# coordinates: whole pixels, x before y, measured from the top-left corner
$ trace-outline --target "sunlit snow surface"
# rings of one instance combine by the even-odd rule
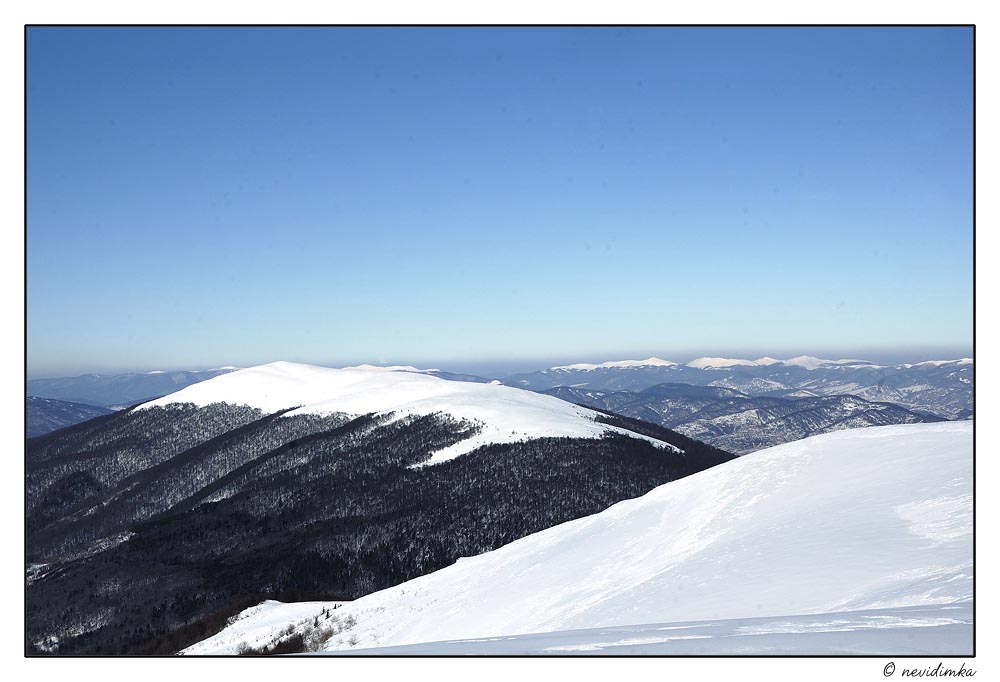
[[[972,422],[948,422],[867,428],[826,434],[763,450],[657,488],[642,497],[621,502],[600,513],[556,526],[438,571],[344,605],[337,613],[357,620],[350,632],[326,642],[327,649],[346,650],[648,624],[711,621],[724,630],[744,626],[719,620],[776,619],[881,609],[885,617],[901,617],[900,608],[966,604],[972,597]],[[852,635],[816,635],[816,631],[771,633],[771,646],[783,653],[863,652],[906,653],[928,646],[926,631],[899,621],[899,637],[886,639],[884,628],[851,627]],[[972,644],[967,603],[950,623],[949,609],[928,608],[929,627],[943,627],[947,653],[968,653]],[[233,653],[244,639],[239,623],[190,648],[187,653]],[[682,653],[708,640],[673,640],[643,644]],[[594,632],[557,646],[594,643]],[[278,621],[281,608],[298,609],[298,605],[274,606]],[[912,636],[922,638],[919,647],[907,644]],[[727,651],[732,639],[712,650]],[[624,639],[653,636],[629,633]]]
[[[143,405],[139,409],[178,403],[189,403],[202,406],[221,402],[255,407],[266,413],[296,407],[286,415],[336,413],[360,414],[393,412],[397,417],[441,413],[479,423],[482,428],[477,434],[433,454],[428,464],[434,464],[472,451],[484,445],[545,437],[599,438],[608,433],[619,433],[650,442],[666,450],[680,452],[664,442],[594,421],[597,412],[549,396],[501,385],[451,381],[411,371],[408,367],[389,368],[366,366],[338,369],[286,362],[276,362],[230,373],[191,386]]]
[[[757,360],[751,360],[713,357],[701,357],[686,363],[687,366],[698,369],[719,368],[727,368],[737,366],[764,366],[783,362],[769,357],[764,357]]]
[[[580,363],[550,368],[553,370],[582,370],[587,371],[602,368],[618,368],[641,367],[666,366],[672,366],[677,363],[655,357],[651,357],[644,360],[634,360],[610,361],[597,364],[585,363]]]
[[[778,655],[801,654],[832,655],[972,655],[972,602],[954,604],[781,617],[624,626],[497,637],[454,640],[389,647],[363,648],[327,653],[336,654],[385,656],[390,655]]]
[[[335,615],[339,613],[338,608],[344,602],[319,602],[315,601],[286,603],[272,600],[268,600],[244,610],[232,622],[228,629],[240,633],[240,640],[232,650],[223,653],[238,653],[241,645],[250,648],[262,648],[270,644],[281,631],[289,627],[303,629],[328,614]]]
[[[688,367],[699,369],[720,369],[738,366],[765,366],[777,364],[802,367],[808,370],[813,370],[823,366],[836,365],[852,365],[856,364],[867,365],[871,364],[864,361],[851,359],[834,360],[818,358],[810,356],[797,356],[797,357],[784,360],[779,360],[768,357],[764,357],[754,360],[707,357],[701,357],[686,363]]]

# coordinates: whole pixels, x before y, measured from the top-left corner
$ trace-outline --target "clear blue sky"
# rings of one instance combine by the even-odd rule
[[[597,360],[652,354],[671,359],[721,352],[814,353],[868,349],[871,355],[972,347],[972,29],[698,29],[35,29],[28,36],[28,346],[30,375],[251,364],[281,359],[332,364],[385,360],[456,368],[480,361]]]

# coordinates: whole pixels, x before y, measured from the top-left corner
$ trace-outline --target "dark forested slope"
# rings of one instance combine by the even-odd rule
[[[425,415],[266,414],[257,409],[220,403],[201,407],[180,404],[114,413],[28,442],[28,528],[27,649],[34,653],[171,653],[217,627],[235,610],[269,597],[351,599],[449,565],[460,557],[481,553],[550,526],[599,511],[619,501],[730,459],[732,455],[653,425],[607,416],[600,420],[677,445],[682,454],[624,434],[598,438],[539,438],[487,446],[439,464],[421,466],[432,454],[477,432],[482,425],[438,413]]]

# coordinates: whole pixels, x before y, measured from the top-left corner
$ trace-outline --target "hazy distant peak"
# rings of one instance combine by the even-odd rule
[[[600,368],[620,368],[633,367],[656,366],[673,366],[677,363],[655,357],[651,357],[644,360],[632,360],[610,361],[597,364],[585,363],[579,363],[570,365],[553,367],[552,370],[592,370]]]
[[[932,360],[903,365],[906,367],[931,365],[936,366],[951,364],[961,365],[972,364],[973,360],[970,358],[960,358],[962,359],[950,360]]]
[[[715,368],[721,368],[735,366],[761,366],[773,364],[780,362],[772,358],[766,357],[756,360],[752,360],[714,357],[701,357],[686,363],[687,366],[698,369]]]
[[[341,369],[348,370],[383,371],[391,372],[396,371],[413,372],[422,373],[437,372],[441,370],[437,369],[422,369],[409,365],[374,365],[365,363],[353,366],[348,366]]]
[[[150,371],[145,373],[147,375],[156,375],[172,373],[185,373],[196,374],[216,372],[236,371],[242,368],[230,365],[202,370],[188,370],[184,369],[178,370],[163,370],[159,369]]]
[[[825,359],[804,355],[782,361],[783,364],[804,367],[805,369],[812,370],[827,365],[871,365],[875,364],[868,361],[856,359],[843,359],[837,360]]]

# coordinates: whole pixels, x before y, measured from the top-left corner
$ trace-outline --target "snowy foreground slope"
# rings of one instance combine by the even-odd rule
[[[826,434],[760,451],[662,486],[637,499],[621,502],[598,514],[547,529],[480,556],[460,560],[452,566],[341,606],[319,629],[333,632],[323,648],[360,652],[366,648],[438,643],[406,650],[410,653],[437,653],[471,639],[500,638],[474,649],[476,653],[514,653],[518,645],[525,651],[582,652],[628,653],[629,641],[648,640],[663,650],[634,653],[733,653],[733,634],[769,633],[769,639],[746,639],[757,653],[968,653],[971,649],[972,547],[972,423],[958,422],[868,428]],[[184,653],[235,653],[247,637],[252,618],[240,618],[221,633],[189,648]],[[302,605],[268,604],[268,620],[312,634],[314,619],[301,615]],[[931,650],[925,628],[941,628],[942,644]],[[534,642],[504,639],[537,632]],[[879,622],[900,636],[891,638]]]
[[[665,449],[680,451],[667,443],[620,428],[596,422],[599,413],[552,397],[501,385],[450,381],[414,371],[410,367],[388,368],[365,366],[337,369],[285,362],[276,362],[226,374],[143,404],[139,410],[179,403],[190,403],[200,407],[216,403],[245,405],[270,413],[292,408],[286,415],[346,413],[356,415],[371,413],[393,413],[398,417],[439,413],[478,423],[482,427],[478,433],[434,454],[428,464],[438,463],[472,451],[484,445],[545,437],[599,438],[608,433],[618,433],[645,440]]]
[[[364,648],[327,653],[351,655],[763,655],[801,654],[826,655],[972,655],[972,601],[951,604],[807,615],[610,627],[497,637],[467,639],[386,647]]]

